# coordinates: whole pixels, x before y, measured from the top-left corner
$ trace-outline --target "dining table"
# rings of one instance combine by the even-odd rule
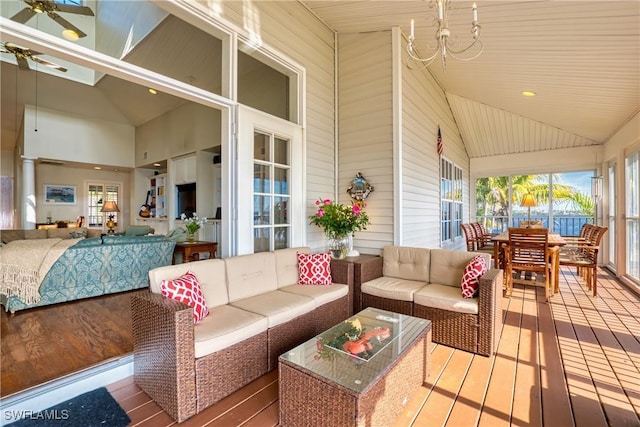
[[[502,233],[492,236],[491,240],[493,241],[494,255],[494,262],[497,268],[504,268],[500,264],[500,249],[505,243],[508,244],[509,242],[509,232],[507,231],[502,232]],[[567,241],[559,234],[550,232],[548,236],[548,247],[561,247],[566,245]]]

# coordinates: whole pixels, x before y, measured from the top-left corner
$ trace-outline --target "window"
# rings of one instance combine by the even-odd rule
[[[288,247],[290,230],[290,222],[288,212],[288,206],[291,198],[289,186],[290,174],[290,141],[272,134],[256,131],[254,135],[254,196],[254,252],[260,252],[271,251]]]
[[[77,6],[81,6],[82,4],[82,0],[54,0],[55,3],[67,5]]]
[[[451,242],[456,238],[461,236],[461,228],[463,207],[462,202],[462,169],[456,166],[451,162],[441,157],[441,242]]]
[[[593,223],[595,215],[595,201],[591,194],[591,179],[593,171],[532,175],[521,175],[480,178],[475,181],[476,203],[476,220],[482,222],[489,231],[496,232],[505,231],[510,225],[517,226],[523,221],[541,221],[544,227],[565,236],[578,236],[583,223]],[[533,194],[537,205],[530,208],[521,206],[522,196],[528,193]]]
[[[626,158],[626,229],[627,243],[626,241],[627,260],[626,271],[628,275],[637,281],[640,281],[640,151],[632,154]]]
[[[87,208],[86,223],[88,227],[95,228],[101,228],[106,223],[106,219],[109,214],[101,212],[104,201],[115,201],[118,205],[120,202],[121,184],[105,183],[89,183],[87,186]],[[119,213],[113,213],[115,223],[118,224],[119,220]]]

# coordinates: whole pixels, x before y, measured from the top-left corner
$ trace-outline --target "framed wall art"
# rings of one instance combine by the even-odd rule
[[[44,184],[44,195],[45,203],[49,204],[64,205],[76,205],[76,186],[60,185],[52,185]]]

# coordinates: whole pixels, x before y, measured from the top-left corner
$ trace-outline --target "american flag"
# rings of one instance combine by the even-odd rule
[[[437,144],[437,152],[440,157],[443,153],[443,147],[441,131],[439,126],[438,125]]]

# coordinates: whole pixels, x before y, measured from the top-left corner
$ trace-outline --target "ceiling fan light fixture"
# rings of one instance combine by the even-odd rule
[[[79,36],[77,32],[71,29],[66,29],[62,31],[62,35],[66,40],[73,41],[77,41],[79,38]]]
[[[523,96],[528,97],[532,97],[536,96],[536,93],[532,91],[523,91],[522,94]]]

